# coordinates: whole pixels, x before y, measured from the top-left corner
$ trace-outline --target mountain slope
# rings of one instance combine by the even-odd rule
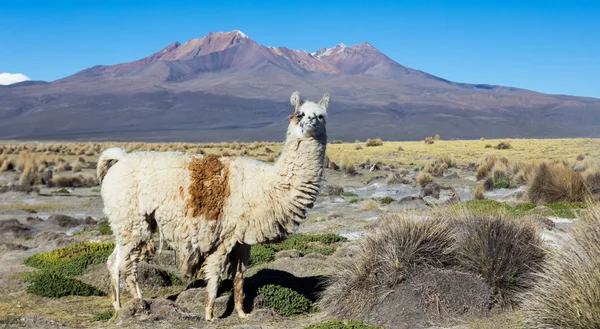
[[[312,53],[281,47],[276,48],[260,45],[240,31],[214,33],[182,43],[176,42],[149,56],[132,62],[107,66],[99,65],[50,83],[32,83],[0,87],[0,139],[19,138],[41,138],[155,140],[283,140],[289,107],[289,95],[298,89],[304,97],[318,99],[327,91],[332,97],[329,125],[330,138],[351,140],[378,137],[389,139],[419,139],[437,133],[447,138],[512,137],[600,137],[600,99],[544,94],[518,88],[452,82],[397,63],[368,43],[349,46],[341,44]]]

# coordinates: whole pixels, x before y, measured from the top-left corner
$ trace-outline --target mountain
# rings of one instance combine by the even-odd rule
[[[147,57],[131,62],[114,65],[98,65],[49,83],[33,82],[0,87],[0,139],[152,140],[156,141],[283,140],[290,110],[289,97],[297,89],[303,97],[317,100],[326,92],[331,94],[328,128],[330,139],[354,140],[379,137],[390,140],[418,140],[437,133],[447,139],[546,137],[600,137],[600,99],[546,94],[512,87],[454,82],[399,64],[366,42],[350,46],[342,44],[312,52],[260,45],[238,30],[230,32],[210,33],[206,36],[183,43],[175,42]]]

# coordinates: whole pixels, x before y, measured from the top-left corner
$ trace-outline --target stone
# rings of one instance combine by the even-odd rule
[[[293,249],[289,250],[283,250],[276,253],[274,257],[275,257],[275,260],[286,258],[298,258],[303,257],[303,255],[300,251]]]
[[[439,185],[438,183],[432,182],[422,189],[420,193],[420,197],[428,206],[437,205],[450,205],[460,203],[460,197],[458,193],[451,187]]]
[[[32,234],[32,228],[21,223],[16,219],[10,219],[6,220],[0,220],[0,236],[6,237],[21,238],[33,235]]]
[[[345,191],[344,190],[342,186],[332,185],[326,185],[321,189],[321,193],[324,194],[326,194],[328,196],[340,196],[341,193]]]
[[[326,219],[328,220],[332,220],[338,218],[342,218],[343,216],[340,212],[336,211],[333,211],[328,214]]]

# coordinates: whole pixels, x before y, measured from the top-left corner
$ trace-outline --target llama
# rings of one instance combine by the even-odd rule
[[[117,311],[121,308],[119,278],[124,273],[129,290],[134,297],[143,298],[137,280],[137,263],[144,254],[154,252],[153,233],[159,233],[161,244],[165,242],[176,251],[181,273],[186,278],[197,278],[202,274],[207,282],[208,294],[205,311],[206,320],[213,321],[213,309],[218,287],[218,279],[225,274],[233,275],[235,310],[241,318],[246,316],[243,309],[243,275],[249,259],[251,245],[282,238],[293,232],[305,218],[307,209],[312,207],[320,190],[327,141],[326,120],[329,95],[325,94],[318,103],[301,99],[298,92],[294,92],[290,99],[294,112],[290,116],[286,139],[280,157],[273,165],[245,157],[223,157],[176,152],[141,152],[127,153],[121,148],[109,148],[100,155],[97,172],[104,204],[104,210],[115,236],[115,247],[106,264],[111,278],[111,295],[113,306]]]

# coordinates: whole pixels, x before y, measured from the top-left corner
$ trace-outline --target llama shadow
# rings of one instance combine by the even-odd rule
[[[299,293],[312,302],[316,302],[319,298],[320,294],[324,291],[325,287],[324,283],[327,277],[323,276],[297,277],[290,273],[285,271],[269,269],[262,269],[252,276],[245,278],[244,289],[244,310],[247,312],[252,312],[255,304],[255,298],[259,295],[258,290],[262,287],[271,284],[291,289]],[[233,282],[230,278],[220,282],[217,296],[221,296],[225,293],[233,292]],[[219,318],[225,318],[231,315],[234,311],[234,298],[229,298],[225,312]],[[185,289],[198,288],[205,288],[207,283],[203,280],[195,280],[188,285]],[[169,300],[176,301],[179,294],[168,296]]]

